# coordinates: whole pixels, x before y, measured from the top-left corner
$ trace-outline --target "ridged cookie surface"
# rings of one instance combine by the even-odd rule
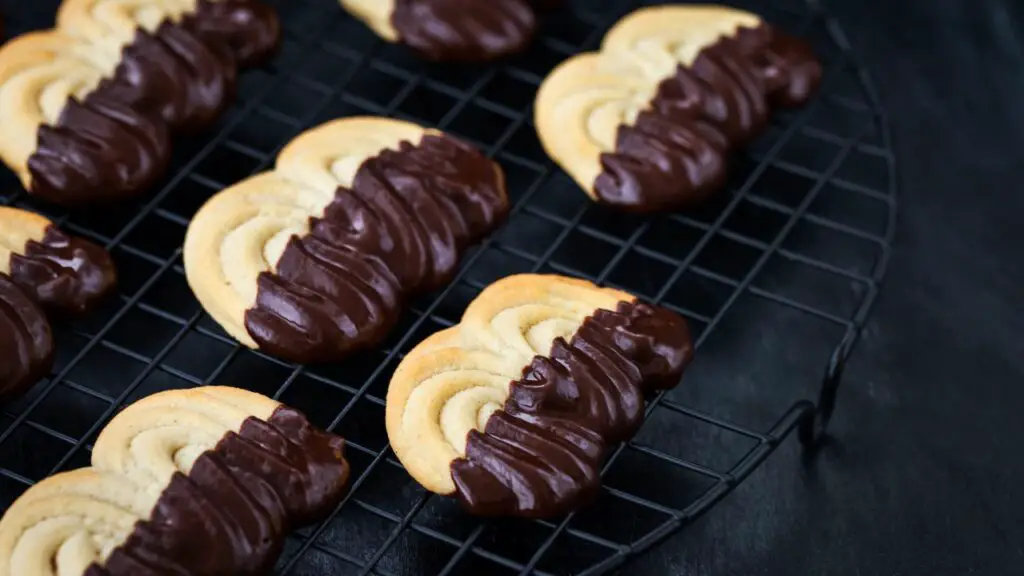
[[[87,241],[63,233],[44,217],[27,211],[9,207],[0,207],[0,402],[15,398],[49,373],[53,358],[53,344],[50,325],[43,310],[66,314],[82,314],[111,292],[116,284],[116,274],[113,262],[105,250]]]
[[[606,34],[600,51],[577,55],[560,64],[542,83],[535,101],[535,122],[544,149],[595,201],[631,211],[647,212],[684,207],[724,187],[728,153],[763,132],[772,108],[806,104],[821,79],[821,68],[807,45],[760,20],[756,15],[720,6],[668,5],[641,9],[621,20]]]
[[[483,61],[495,59],[524,50],[533,38],[537,28],[537,11],[560,4],[562,0],[339,0],[345,9],[364,22],[382,38],[390,42],[399,42],[410,47],[428,59],[458,61]]]
[[[233,97],[238,65],[264,59],[276,45],[279,33],[276,15],[258,0],[66,0],[59,9],[57,28],[24,34],[0,46],[0,122],[5,128],[0,143],[0,158],[18,175],[27,190],[52,202],[74,204],[135,195],[153,185],[165,171],[170,153],[170,132],[194,132],[210,125]]]
[[[194,576],[251,575],[264,574],[273,566],[288,531],[326,515],[341,499],[349,470],[343,456],[343,440],[312,428],[302,414],[260,395],[232,388],[206,387],[192,390],[163,392],[137,401],[113,418],[100,433],[92,453],[92,466],[48,477],[27,490],[0,519],[0,576],[112,576],[146,574],[188,574]]]
[[[38,303],[51,310],[74,313],[83,313],[114,289],[117,279],[116,271],[110,255],[102,248],[90,242],[61,232],[46,218],[34,213],[10,207],[0,207],[0,274],[7,275]]]
[[[354,350],[378,343],[394,325],[408,296],[442,286],[454,275],[461,252],[497,227],[509,208],[500,166],[466,145],[446,135],[413,124],[377,117],[356,117],[330,122],[300,135],[282,150],[272,171],[253,176],[213,196],[197,213],[187,231],[183,253],[188,283],[206,310],[228,333],[246,345],[296,362],[335,361]]]
[[[632,437],[642,422],[646,393],[675,386],[693,351],[685,320],[670,311],[638,302],[633,295],[558,276],[518,275],[503,279],[486,288],[469,306],[459,325],[438,333],[414,348],[397,368],[389,386],[386,408],[387,431],[394,451],[411,475],[429,491],[455,496],[472,514],[551,517],[579,507],[595,495],[600,483],[600,464],[609,446]]]

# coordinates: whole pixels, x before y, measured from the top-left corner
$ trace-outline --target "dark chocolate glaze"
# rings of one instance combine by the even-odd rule
[[[527,0],[397,0],[390,19],[401,41],[429,59],[459,61],[487,61],[522,51],[532,40],[537,26],[535,10]]]
[[[173,132],[195,133],[210,126],[233,97],[236,83],[236,65],[224,45],[208,44],[185,26],[165,22],[153,33],[137,29],[134,41],[123,49],[121,59],[112,78],[103,80],[94,92],[123,103],[148,115],[161,118]]]
[[[84,313],[94,304],[113,290],[117,279],[116,270],[110,255],[102,248],[83,239],[66,235],[51,225],[46,231],[41,241],[29,240],[21,254],[12,253],[9,264],[11,278],[28,294],[47,309],[76,314]]]
[[[195,462],[189,474],[176,473],[158,499],[149,519],[138,523],[126,541],[114,550],[102,567],[94,563],[86,572],[86,576],[109,576],[186,575],[193,576],[262,575],[270,572],[282,548],[285,535],[289,530],[322,518],[335,508],[344,494],[349,468],[343,457],[342,438],[314,429],[302,414],[290,408],[279,407],[266,422],[255,418],[246,419],[238,433],[230,432],[212,449],[202,454]]]
[[[63,205],[75,205],[93,201],[112,200],[134,195],[154,184],[163,174],[168,164],[170,154],[168,129],[164,123],[116,100],[108,98],[101,92],[93,92],[80,103],[74,97],[68,100],[55,126],[41,125],[38,130],[36,151],[28,158],[27,166],[32,177],[31,192],[35,195]]]
[[[186,18],[184,25],[196,33],[208,44],[223,43],[228,47],[238,66],[247,67],[258,65],[270,58],[278,49],[281,37],[280,25],[276,14],[270,6],[258,0],[199,0],[195,14]]]
[[[164,22],[153,34],[139,29],[132,43],[123,48],[120,61],[112,77],[104,79],[82,102],[70,98],[55,126],[43,125],[38,129],[36,150],[27,161],[32,178],[31,193],[64,206],[134,196],[151,187],[165,173],[171,153],[170,132],[194,133],[209,127],[234,97],[238,65],[254,65],[270,56],[280,41],[279,21],[271,8],[257,0],[199,0],[195,13],[186,16],[178,23]]]
[[[53,361],[53,342],[50,326],[42,310],[6,275],[0,273],[0,404],[21,395],[35,383],[50,373]]]
[[[724,187],[728,154],[757,136],[766,128],[772,107],[787,107],[805,104],[819,85],[822,71],[810,48],[803,42],[764,24],[756,28],[741,28],[734,37],[724,37],[701,51],[690,67],[679,66],[675,75],[661,82],[649,108],[640,113],[633,125],[620,125],[617,135],[615,152],[601,154],[602,173],[595,179],[594,190],[600,202],[631,211],[648,212],[679,208],[699,200]]]
[[[245,313],[246,330],[264,351],[297,362],[334,362],[352,351],[379,343],[397,321],[408,296],[440,287],[450,281],[456,271],[461,252],[497,227],[509,210],[502,175],[496,164],[465,144],[448,137],[428,135],[417,145],[402,141],[398,150],[387,150],[361,164],[350,189],[340,188],[321,218],[312,218],[309,235],[290,239],[273,273],[265,272],[258,277],[257,303]]]
[[[490,417],[483,431],[469,431],[465,457],[454,460],[450,466],[458,500],[473,514],[492,516],[553,517],[589,503],[600,487],[600,468],[607,447],[630,438],[644,421],[644,395],[675,386],[693,354],[688,326],[680,316],[668,310],[636,302],[621,302],[615,311],[599,310],[587,319],[570,341],[556,339],[548,356],[536,356],[518,381],[512,382],[505,406]]]

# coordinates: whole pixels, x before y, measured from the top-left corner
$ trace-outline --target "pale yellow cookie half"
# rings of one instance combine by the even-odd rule
[[[40,215],[21,209],[0,206],[0,273],[6,274],[10,273],[10,262],[12,254],[24,254],[26,244],[30,241],[42,241],[47,230],[52,225],[51,221]]]
[[[756,15],[726,7],[669,5],[642,9],[632,13],[621,20],[605,35],[600,52],[583,53],[568,59],[555,68],[544,80],[535,99],[534,118],[539,138],[544,149],[591,198],[596,200],[595,181],[602,171],[600,156],[615,150],[619,125],[632,125],[641,111],[648,109],[660,83],[673,75],[679,64],[689,65],[701,50],[741,27],[758,25],[761,21]]]
[[[428,131],[414,124],[380,117],[354,117],[332,121],[299,135],[280,152],[274,170],[250,177],[214,195],[197,212],[187,230],[183,253],[187,282],[202,306],[231,336],[250,348],[258,347],[245,328],[245,312],[255,304],[257,296],[257,278],[262,271],[274,271],[287,242],[294,236],[308,234],[310,217],[320,217],[340,186],[350,186],[356,171],[364,161],[386,149],[395,149],[403,140],[417,144]]]
[[[102,431],[92,452],[92,466],[51,476],[29,488],[0,518],[0,576],[50,576],[83,573],[94,562],[102,563],[133,531],[136,523],[148,517],[174,471],[187,473],[198,456],[215,445],[229,431],[237,432],[247,417],[267,419],[279,405],[276,401],[248,391],[223,387],[205,387],[192,390],[176,390],[159,393],[132,404],[112,419]]]
[[[548,353],[556,336],[571,338],[586,318],[599,309],[613,310],[620,301],[634,301],[635,297],[627,293],[599,287],[586,281],[551,275],[524,274],[504,278],[487,287],[468,307],[460,324],[436,334],[415,347],[401,362],[390,382],[386,403],[386,425],[391,445],[398,458],[417,482],[437,494],[452,494],[455,490],[450,468],[452,461],[465,456],[467,436],[471,430],[483,430],[492,414],[504,407],[511,383],[519,377],[535,355]]]
[[[36,149],[38,128],[43,124],[55,125],[69,97],[83,98],[95,88],[103,77],[112,74],[118,63],[118,56],[58,31],[48,30],[18,36],[0,47],[0,121],[4,134],[0,141],[0,159],[17,173],[25,188],[30,187],[31,177],[27,165],[28,159]]]

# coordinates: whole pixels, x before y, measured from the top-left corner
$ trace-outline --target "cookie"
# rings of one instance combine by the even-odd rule
[[[271,6],[256,0],[144,0],[128,3],[121,0],[63,0],[57,15],[58,27],[95,43],[105,44],[117,50],[137,42],[144,35],[158,35],[162,26],[169,22],[189,32],[209,46],[227,49],[236,64],[245,67],[261,64],[277,50],[281,34],[279,21]]]
[[[473,0],[341,0],[342,7],[367,24],[378,36],[389,42],[398,42],[410,47],[427,59],[453,61],[488,61],[523,51],[534,37],[537,25],[537,11],[559,5],[562,0],[491,0],[484,2]]]
[[[170,134],[201,131],[211,125],[234,97],[238,65],[264,59],[276,45],[279,34],[275,13],[258,1],[140,0],[132,3],[115,0],[66,0],[59,9],[57,29],[29,33],[8,41],[0,50],[0,120],[6,131],[0,142],[0,158],[17,174],[28,192],[53,202],[68,205],[133,196],[151,187],[165,173],[170,155]]]
[[[527,274],[508,277],[490,285],[470,304],[460,323],[423,341],[401,361],[390,383],[386,404],[386,427],[393,451],[412,476],[429,491],[456,497],[470,513],[491,516],[553,517],[587,504],[599,489],[601,460],[610,446],[630,438],[642,424],[646,394],[675,386],[693,351],[686,321],[669,310],[644,304],[628,293],[599,287],[584,281],[556,276]]]
[[[68,235],[59,230],[46,218],[31,212],[9,207],[0,207],[0,275],[7,275],[26,293],[45,308],[53,311],[76,314],[82,314],[115,289],[117,277],[112,259],[104,249],[86,240]]]
[[[42,309],[7,275],[0,273],[0,405],[21,395],[37,382],[48,375],[52,369],[54,348],[50,325]]]
[[[452,137],[405,122],[375,117],[357,117],[333,121],[301,134],[282,150],[272,171],[258,174],[214,195],[195,215],[185,235],[184,260],[188,283],[204,308],[228,333],[243,344],[295,362],[334,362],[352,351],[379,343],[395,324],[409,296],[439,288],[453,277],[462,252],[499,226],[509,209],[502,170],[496,163]]]
[[[699,201],[725,186],[728,154],[762,133],[772,109],[806,104],[819,85],[822,69],[808,46],[749,13],[725,7],[669,5],[642,9],[622,19],[606,34],[600,51],[577,55],[560,64],[542,83],[535,101],[535,123],[544,149],[594,201],[629,211],[648,212],[681,208]]]
[[[89,467],[56,474],[29,488],[0,518],[0,576],[29,576],[56,574],[104,576],[127,574],[187,574],[198,576],[268,573],[281,551],[286,532],[326,516],[341,500],[349,473],[341,438],[314,429],[301,413],[258,394],[223,386],[162,392],[135,402],[112,419],[96,439]]]
[[[10,207],[0,207],[0,403],[17,397],[51,371],[54,349],[51,328],[44,311],[75,315],[85,312],[115,289],[117,276],[113,262],[105,250],[87,241],[61,232],[46,218],[30,212]]]

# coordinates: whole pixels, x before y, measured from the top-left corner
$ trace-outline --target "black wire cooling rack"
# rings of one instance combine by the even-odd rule
[[[196,140],[178,140],[173,175],[149,196],[135,202],[68,213],[28,198],[11,173],[2,173],[3,201],[46,213],[62,227],[108,246],[120,268],[120,296],[83,321],[57,326],[59,357],[53,376],[0,413],[0,511],[29,485],[56,471],[85,466],[96,432],[125,404],[159,390],[215,383],[244,387],[275,397],[306,412],[313,421],[345,436],[353,472],[350,495],[329,520],[292,537],[278,567],[279,574],[605,574],[694,520],[736,487],[795,431],[807,448],[814,447],[832,413],[843,368],[875,296],[888,256],[896,209],[893,160],[884,115],[840,28],[814,0],[760,0],[735,3],[812,42],[827,68],[822,93],[808,108],[778,115],[769,133],[735,159],[729,191],[698,211],[647,218],[617,214],[593,205],[543,154],[531,123],[531,101],[544,74],[572,53],[594,48],[614,20],[642,3],[625,0],[579,0],[549,17],[532,51],[507,63],[482,67],[424,64],[402,48],[384,44],[342,11],[334,0],[276,0],[287,35],[281,53],[270,65],[243,75],[239,100],[214,131]],[[336,365],[303,368],[239,347],[205,316],[186,285],[180,251],[187,222],[202,202],[216,191],[271,164],[278,149],[301,130],[331,118],[359,114],[391,115],[432,125],[474,142],[503,163],[514,208],[508,224],[467,256],[454,283],[418,301],[385,345]],[[605,487],[594,506],[553,521],[479,521],[464,514],[448,499],[429,496],[408,477],[387,447],[383,401],[388,380],[403,352],[434,331],[452,324],[482,287],[505,274],[551,270],[616,286],[676,309],[690,320],[698,344],[697,359],[679,388],[650,403],[647,422],[635,440],[612,453],[604,469]],[[17,2],[3,1],[9,34],[52,25],[57,0]]]

